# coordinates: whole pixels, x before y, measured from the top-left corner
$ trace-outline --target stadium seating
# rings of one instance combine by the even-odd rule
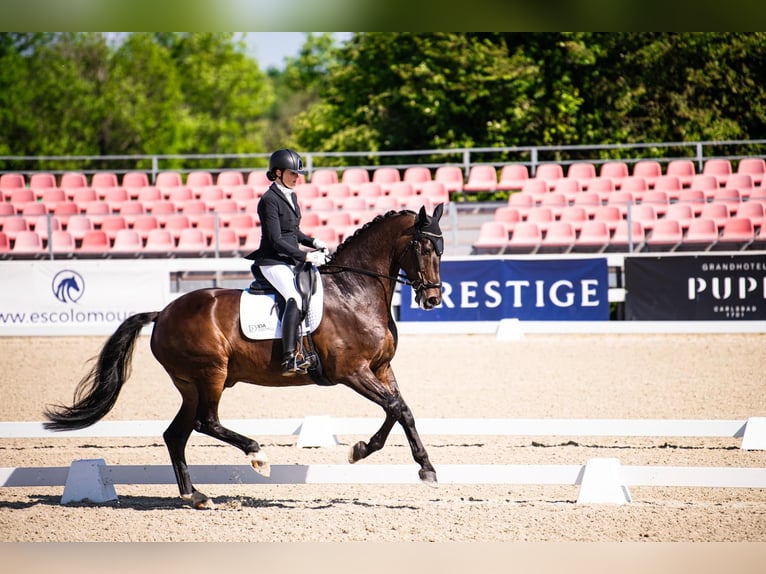
[[[659,219],[655,224],[653,229],[647,237],[645,241],[645,248],[649,251],[673,251],[683,241],[683,233],[679,222],[675,220],[663,219]]]
[[[622,215],[620,209],[614,205],[603,205],[595,208],[592,212],[592,219],[603,221],[607,226],[612,234],[620,221],[623,221]]]
[[[655,188],[654,187],[656,180],[663,175],[661,165],[658,161],[652,160],[640,160],[634,166],[632,175],[635,177],[641,177],[645,179],[649,189]]]
[[[95,230],[95,229],[85,233],[79,247],[76,251],[77,254],[89,257],[106,257],[109,251],[111,245],[106,233],[102,230]]]
[[[683,187],[690,187],[696,173],[695,163],[692,160],[680,159],[675,160],[671,160],[667,165],[665,173],[668,176],[673,176],[678,178]]]
[[[522,189],[523,185],[529,178],[529,172],[527,166],[523,164],[507,164],[502,167],[500,173],[499,180],[495,188],[500,191],[518,191]]]
[[[516,208],[508,206],[501,206],[494,211],[493,220],[504,224],[507,231],[512,233],[517,223],[523,220],[521,212]]]
[[[434,175],[434,180],[442,183],[449,194],[458,193],[462,193],[464,182],[463,173],[460,167],[452,165],[445,165],[437,168]]]
[[[144,172],[133,171],[135,172],[128,172],[123,175],[122,182],[122,186],[128,189],[132,188],[137,189],[150,186],[148,175]]]
[[[18,234],[25,231],[29,231],[29,225],[25,217],[5,217],[0,220],[0,225],[2,225],[2,230],[7,236],[11,242],[15,241]]]
[[[732,174],[732,166],[730,160],[715,158],[714,159],[710,159],[704,162],[702,173],[706,175],[711,175],[715,177],[718,182],[719,187],[725,186],[729,176]]]
[[[606,252],[639,252],[643,250],[646,242],[646,231],[639,221],[633,221],[622,220],[617,223],[609,243],[605,249]]]
[[[443,183],[435,181],[429,181],[423,183],[420,189],[420,195],[431,200],[432,204],[444,203],[445,204],[450,201],[449,193],[447,191]]]
[[[744,158],[739,161],[736,173],[739,174],[747,174],[751,176],[755,186],[759,186],[763,185],[764,178],[766,178],[766,161],[762,158],[753,157],[749,158]]]
[[[703,206],[708,202],[704,190],[692,187],[680,191],[676,199],[676,203],[688,204],[692,209],[696,216],[702,211]]]
[[[373,172],[371,181],[380,185],[383,193],[387,195],[392,185],[401,181],[401,176],[398,169],[391,167],[378,167]]]
[[[109,253],[113,256],[126,257],[138,257],[141,253],[143,249],[143,243],[137,231],[130,229],[120,229],[115,234],[113,243]]]
[[[548,190],[553,189],[555,181],[564,177],[564,173],[562,165],[555,163],[545,163],[537,166],[535,171],[534,178],[546,182]]]
[[[5,200],[5,190],[24,188],[26,187],[26,181],[24,175],[19,173],[5,173],[0,176],[0,193],[0,200]]]
[[[402,177],[402,181],[409,183],[413,188],[417,194],[421,194],[424,185],[432,182],[431,170],[427,167],[419,166],[411,166],[413,167],[406,168]]]
[[[720,202],[718,203],[707,203],[703,205],[701,210],[697,215],[698,218],[704,218],[714,220],[719,231],[722,230],[726,222],[729,218],[729,207],[724,203]]]
[[[749,218],[731,217],[725,222],[724,226],[719,235],[718,241],[711,249],[715,251],[738,251],[747,248],[751,242],[755,239],[755,232],[753,224]]]
[[[462,190],[467,193],[490,192],[494,192],[497,188],[498,178],[496,168],[492,165],[475,165],[470,169],[468,178]]]
[[[172,236],[168,230],[158,228],[149,230],[147,234],[143,251],[144,256],[151,257],[168,257],[172,256],[175,249],[175,242]]]
[[[370,178],[368,170],[363,168],[348,168],[343,171],[340,183],[346,185],[352,194],[356,195],[358,192],[358,186],[370,182]]]
[[[535,222],[523,221],[516,225],[510,239],[506,242],[505,253],[514,254],[531,254],[535,253],[542,242],[543,236],[542,230]]]
[[[580,207],[585,210],[588,217],[592,217],[597,209],[603,205],[601,195],[595,191],[586,191],[588,192],[583,192],[573,197],[572,205]]]
[[[766,211],[764,203],[756,201],[748,201],[740,204],[734,215],[737,217],[742,217],[749,218],[755,227],[759,228],[763,227],[766,220]]]
[[[624,179],[630,176],[628,165],[624,162],[620,161],[609,161],[611,162],[606,162],[600,167],[599,177],[603,179],[610,179],[613,183],[616,189],[620,188]]]
[[[609,230],[605,222],[596,220],[589,220],[584,222],[576,239],[572,247],[572,252],[579,253],[599,253],[605,250],[609,244],[611,239]]]
[[[550,209],[555,220],[560,216],[562,210],[568,206],[569,204],[568,196],[564,193],[560,192],[552,191],[544,194],[540,197],[539,206]]]
[[[559,221],[566,222],[572,225],[576,233],[579,233],[586,222],[589,221],[588,214],[584,207],[576,205],[570,205],[563,208],[559,213]]]
[[[525,220],[526,222],[535,223],[540,231],[544,234],[555,220],[554,211],[548,207],[538,207],[529,211]]]
[[[691,205],[682,203],[674,203],[669,205],[665,215],[665,219],[675,220],[678,221],[681,228],[684,233],[688,228],[695,216],[694,212]]]
[[[561,221],[554,221],[549,226],[538,248],[538,253],[568,253],[574,245],[576,240],[576,234],[574,228],[569,222]]]
[[[628,219],[640,223],[644,231],[651,231],[658,219],[657,212],[654,205],[650,204],[642,204],[631,206],[630,214]]]
[[[662,190],[652,190],[654,189],[643,192],[640,197],[640,202],[643,204],[648,204],[654,206],[655,210],[660,217],[664,215],[667,209],[670,204],[670,200],[666,191]]]
[[[10,245],[10,241],[8,237],[4,232],[0,231],[0,259],[4,259],[7,258],[11,248]]]
[[[509,239],[509,233],[502,222],[494,221],[481,223],[478,236],[472,245],[472,254],[483,255],[492,255],[501,254],[504,252]]]
[[[710,249],[717,243],[719,235],[716,223],[712,219],[700,218],[690,220],[688,228],[681,244],[677,248],[678,251],[706,251]]]
[[[14,257],[25,258],[38,258],[45,254],[42,238],[39,233],[29,230],[17,231],[13,240],[13,244],[10,252]]]

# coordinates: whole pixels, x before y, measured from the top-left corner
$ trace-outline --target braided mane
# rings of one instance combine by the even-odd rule
[[[414,214],[415,212],[406,209],[401,211],[391,210],[384,214],[378,215],[371,220],[367,222],[361,227],[356,230],[353,234],[344,239],[344,241],[338,246],[328,262],[333,262],[342,251],[347,247],[349,243],[353,243],[358,236],[366,231],[370,227],[381,221],[397,215],[410,214]]]

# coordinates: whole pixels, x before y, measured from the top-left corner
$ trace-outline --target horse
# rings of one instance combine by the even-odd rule
[[[183,399],[179,411],[163,434],[182,499],[198,510],[215,507],[212,500],[194,487],[189,474],[184,450],[193,429],[243,450],[255,471],[269,477],[269,460],[256,441],[226,428],[219,422],[218,407],[223,391],[238,382],[271,387],[318,384],[343,384],[381,407],[386,415],[381,428],[367,441],[359,441],[351,447],[347,460],[353,464],[382,449],[395,423],[402,425],[422,482],[435,487],[438,478],[416,429],[414,416],[401,394],[391,364],[399,341],[392,311],[392,301],[398,282],[412,286],[418,306],[428,311],[441,303],[442,293],[440,266],[444,243],[439,223],[444,205],[439,203],[430,216],[422,206],[418,212],[403,209],[376,216],[343,241],[320,271],[325,302],[322,317],[310,340],[322,368],[321,379],[309,373],[288,377],[281,376],[282,340],[252,341],[242,334],[239,318],[241,289],[207,288],[194,290],[178,297],[160,311],[137,313],[127,318],[105,342],[89,372],[77,383],[73,406],[49,405],[44,410],[46,429],[58,431],[86,428],[101,419],[112,409],[130,372],[134,346],[144,326],[154,323],[149,344],[154,357],[164,368]]]

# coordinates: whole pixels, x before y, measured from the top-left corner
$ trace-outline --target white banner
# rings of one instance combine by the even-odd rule
[[[137,312],[158,311],[165,307],[171,299],[167,264],[161,261],[69,261],[8,262],[2,265],[0,277],[0,335],[95,335],[110,334],[129,316]]]

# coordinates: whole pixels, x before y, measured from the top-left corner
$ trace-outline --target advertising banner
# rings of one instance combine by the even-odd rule
[[[626,298],[626,320],[766,320],[766,254],[744,254],[720,256],[626,257],[625,262]]]
[[[442,261],[441,274],[443,286],[443,302],[438,308],[428,311],[420,310],[410,286],[403,286],[401,294],[400,321],[497,321],[507,318],[534,321],[593,321],[609,319],[607,262],[605,258],[592,259],[526,260],[498,259]]]
[[[135,312],[161,310],[170,300],[168,273],[165,264],[149,261],[125,262],[69,261],[20,262],[5,265],[0,281],[0,335],[52,335],[111,334],[122,321]]]

